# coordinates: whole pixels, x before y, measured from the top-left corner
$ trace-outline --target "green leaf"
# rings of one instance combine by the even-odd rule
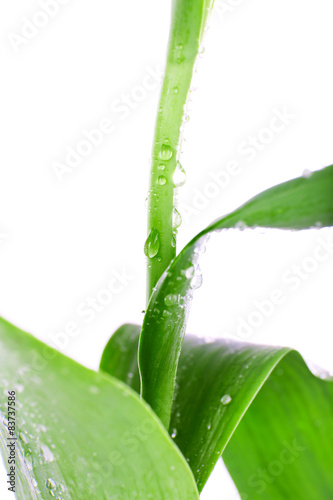
[[[144,319],[139,348],[139,362],[142,384],[142,396],[155,411],[165,426],[169,426],[177,368],[186,326],[186,321],[193,288],[197,287],[201,280],[198,265],[198,258],[210,232],[223,229],[246,225],[250,227],[269,227],[285,229],[302,229],[313,227],[333,226],[333,165],[314,173],[309,177],[303,177],[289,181],[263,192],[232,213],[213,223],[195,237],[174,260],[159,281],[152,296]]]
[[[8,469],[8,430],[6,405],[8,390],[16,390],[16,492],[18,500],[55,498],[122,500],[148,498],[165,500],[174,499],[199,499],[194,480],[186,462],[155,415],[138,397],[135,393],[118,380],[90,371],[6,322],[0,319],[0,405],[0,449]]]
[[[104,372],[110,374],[125,383],[138,393],[140,393],[140,379],[137,356],[138,352],[138,344],[140,331],[140,327],[138,325],[130,324],[124,324],[113,334],[103,352],[99,369]]]
[[[224,460],[244,500],[266,499],[270,500],[303,499],[330,500],[333,489],[333,417],[333,380],[325,380],[316,377],[310,372],[299,354],[288,348],[270,347],[225,340],[219,340],[209,343],[192,336],[186,336],[180,358],[170,429],[176,443],[188,461],[201,491],[222,451]],[[107,369],[112,375],[126,379],[126,370],[138,371],[135,349],[138,345],[140,326],[124,325],[111,338],[102,357],[108,360]]]

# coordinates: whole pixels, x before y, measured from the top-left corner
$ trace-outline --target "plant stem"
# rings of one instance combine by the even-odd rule
[[[145,247],[145,252],[148,258],[147,271],[147,297],[148,301],[157,282],[176,254],[176,234],[173,227],[174,197],[174,187],[173,176],[176,168],[180,143],[180,132],[194,67],[205,24],[212,2],[211,0],[173,0],[171,27],[165,72],[161,93],[156,123],[153,146],[150,185],[148,204],[148,235]]]

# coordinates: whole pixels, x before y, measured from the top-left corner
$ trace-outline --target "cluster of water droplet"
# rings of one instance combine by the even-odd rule
[[[168,183],[168,176],[164,174],[166,167],[166,163],[173,157],[174,153],[168,138],[164,139],[158,152],[158,158],[160,162],[157,167],[160,172],[155,182],[160,186],[166,186]],[[160,237],[158,231],[152,228],[149,233],[144,247],[145,255],[151,259],[157,256],[160,248]],[[177,158],[176,166],[172,178],[173,184],[176,189],[184,185],[186,181],[186,174],[185,170]],[[179,228],[182,222],[181,216],[177,208],[176,196],[174,199],[173,220],[173,234],[171,242],[172,247],[176,247],[176,239]],[[178,157],[181,153],[181,147],[183,140],[184,125],[189,121],[189,116],[188,112],[191,101],[190,94],[184,107],[184,112],[180,129],[180,137],[177,152]],[[179,64],[185,61],[184,48],[182,43],[177,43],[175,50],[175,62]],[[179,86],[175,85],[172,89],[172,92],[175,97],[179,94]],[[205,49],[201,44],[198,53],[199,57],[203,56]],[[200,277],[197,285],[193,282],[193,288],[200,286]],[[159,109],[159,114],[163,113],[162,105]],[[157,196],[156,193],[150,192],[150,196]],[[192,86],[190,93],[194,90]],[[193,70],[195,74],[196,69]]]

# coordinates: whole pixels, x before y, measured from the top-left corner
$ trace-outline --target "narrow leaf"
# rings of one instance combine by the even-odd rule
[[[144,319],[139,348],[139,362],[142,384],[142,396],[154,410],[167,428],[169,426],[177,368],[186,326],[186,319],[193,291],[200,283],[200,273],[198,267],[199,256],[206,239],[210,232],[226,228],[236,227],[240,224],[252,227],[256,226],[298,230],[313,227],[333,226],[333,165],[314,173],[309,177],[303,177],[289,181],[263,192],[232,213],[218,220],[204,230],[193,239],[174,260],[159,281],[152,296]]]

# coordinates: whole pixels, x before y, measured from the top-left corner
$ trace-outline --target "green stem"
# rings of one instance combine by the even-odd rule
[[[192,78],[193,71],[206,20],[212,4],[212,0],[173,0],[172,18],[166,65],[157,118],[153,146],[150,185],[148,204],[148,235],[145,247],[145,252],[148,258],[147,279],[147,296],[148,300],[157,282],[176,254],[176,234],[173,227],[174,195],[174,189],[173,176],[176,168],[180,143],[180,132],[184,115],[184,108],[186,104]]]

